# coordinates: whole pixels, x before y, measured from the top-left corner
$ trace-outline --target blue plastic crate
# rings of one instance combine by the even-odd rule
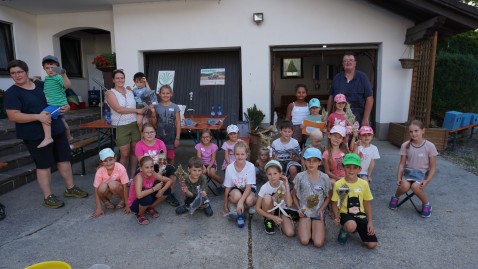
[[[473,124],[478,124],[478,114],[474,113],[472,116],[470,123]]]
[[[462,116],[461,124],[460,127],[463,127],[471,124],[471,120],[473,116],[473,113],[463,113]]]
[[[462,117],[462,115],[463,113],[455,111],[449,111],[445,113],[445,118],[443,124],[443,128],[450,130],[454,130],[460,128]]]

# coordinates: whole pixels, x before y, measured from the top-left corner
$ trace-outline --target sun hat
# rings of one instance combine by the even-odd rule
[[[359,129],[359,133],[362,134],[374,134],[374,133],[373,129],[369,126],[363,126]]]
[[[277,167],[282,173],[282,166],[279,161],[275,160],[273,160],[269,161],[264,167],[264,170],[266,170],[270,167],[276,166],[274,167]]]
[[[52,55],[48,55],[44,57],[43,57],[42,61],[42,65],[47,61],[53,61],[57,63],[58,65],[59,63],[59,62],[58,58]]]
[[[227,129],[227,134],[234,133],[238,133],[239,131],[239,130],[238,126],[237,126],[233,124],[232,124],[228,126]]]
[[[312,158],[314,157],[319,159],[322,160],[322,155],[320,150],[316,148],[309,148],[304,152],[303,157],[306,159]]]
[[[345,165],[351,165],[349,164],[355,165],[361,167],[361,161],[360,156],[354,153],[349,153],[344,156],[342,163],[345,167]]]
[[[341,94],[337,94],[334,98],[334,102],[337,103],[341,103],[345,102],[346,103],[347,101],[345,95]]]
[[[319,99],[315,98],[312,98],[309,102],[309,109],[315,107],[321,108],[320,107],[320,103]]]
[[[115,155],[114,151],[110,148],[105,148],[99,152],[99,157],[101,161],[103,161],[108,158],[110,157],[114,157]]]
[[[341,135],[343,137],[347,136],[346,135],[346,128],[340,125],[335,125],[335,127],[334,125],[330,131],[330,134],[337,133]]]

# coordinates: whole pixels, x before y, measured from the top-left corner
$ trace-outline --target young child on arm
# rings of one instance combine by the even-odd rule
[[[203,169],[204,165],[202,159],[196,156],[189,159],[188,168],[189,176],[184,180],[185,186],[182,186],[181,190],[185,195],[184,205],[177,207],[175,211],[177,215],[188,212],[189,205],[196,199],[197,193],[197,187],[200,186],[200,195],[203,197],[207,197],[206,191],[208,182],[206,177],[203,173]],[[200,208],[203,208],[205,215],[209,217],[213,215],[213,210],[208,202],[203,204]]]
[[[244,228],[245,220],[244,212],[247,206],[249,209],[249,214],[253,214],[255,211],[254,207],[256,202],[256,194],[255,196],[256,188],[255,186],[256,182],[256,177],[254,165],[247,160],[248,156],[250,152],[249,148],[245,142],[240,141],[235,144],[234,149],[235,161],[228,165],[226,170],[224,184],[225,188],[224,199],[224,213],[228,213],[230,211],[229,206],[229,202],[232,208],[236,207],[237,217],[236,221],[239,228]]]
[[[319,149],[313,148],[309,148],[304,152],[303,157],[307,170],[298,174],[294,180],[294,185],[293,198],[298,200],[299,217],[298,234],[299,240],[303,245],[307,245],[312,238],[315,247],[319,248],[323,246],[325,239],[325,224],[324,211],[328,204],[330,199],[329,193],[330,191],[330,181],[328,175],[319,171],[322,155]]]
[[[281,226],[279,227],[286,236],[291,237],[295,235],[293,222],[290,218],[283,214],[279,216],[280,212],[286,208],[291,206],[293,202],[287,179],[282,173],[282,166],[277,160],[271,160],[264,166],[267,174],[268,180],[261,188],[258,194],[258,197],[256,205],[256,209],[258,214],[264,217],[265,232],[268,234],[274,234],[275,230],[274,223]]]
[[[342,163],[346,172],[345,177],[336,182],[333,189],[332,198],[332,206],[335,217],[333,222],[337,226],[342,225],[338,235],[338,242],[343,245],[347,242],[348,233],[353,233],[357,231],[363,243],[367,248],[372,249],[376,248],[377,244],[377,238],[375,234],[375,229],[373,223],[371,200],[373,199],[368,183],[364,180],[358,177],[361,167],[360,157],[354,153],[348,153],[343,159]]]
[[[266,173],[264,168],[266,163],[270,161],[270,152],[268,148],[263,146],[259,150],[259,155],[255,163],[256,169],[256,180],[257,178],[262,179],[267,179]]]
[[[128,197],[128,187],[129,179],[125,168],[123,165],[116,161],[114,151],[108,147],[99,152],[100,166],[96,172],[93,185],[95,189],[95,195],[96,209],[92,216],[94,218],[98,217],[104,214],[102,203],[104,203],[107,209],[112,209],[116,208],[119,209],[124,208],[124,212],[129,215],[130,209],[126,204]],[[115,207],[110,200],[112,196],[116,196],[120,201]]]
[[[165,200],[170,191],[170,187],[171,183],[170,179],[154,171],[154,162],[152,158],[148,156],[144,156],[139,162],[140,172],[135,176],[130,188],[128,200],[128,204],[130,208],[135,214],[137,220],[140,225],[145,225],[149,224],[149,220],[145,215],[145,211],[154,218],[158,218],[159,215],[155,208],[159,203]],[[159,183],[155,182],[159,181]]]
[[[283,166],[283,170],[285,170],[287,175],[289,175],[289,180],[291,183],[299,171],[300,173],[301,165],[299,162],[301,161],[301,153],[299,144],[297,140],[292,137],[293,130],[293,126],[291,122],[286,120],[282,122],[280,130],[280,137],[272,142],[271,146],[273,150],[273,159],[278,160]]]
[[[217,170],[216,155],[218,148],[216,144],[211,142],[212,138],[212,132],[208,129],[204,129],[201,134],[201,141],[195,147],[197,156],[202,159],[205,167],[204,173],[208,175],[212,179],[221,185],[223,184],[223,180],[218,176],[216,172]],[[220,185],[218,188],[218,192],[222,191],[222,187]]]
[[[165,144],[167,148],[167,158],[169,164],[174,165],[175,152],[175,148],[179,147],[180,143],[181,126],[180,111],[180,107],[171,101],[173,94],[172,88],[168,85],[163,85],[159,90],[160,101],[158,104],[149,106],[151,111],[152,111],[151,122],[156,129],[156,138],[161,139]]]
[[[239,129],[236,125],[232,124],[227,127],[227,135],[229,139],[223,143],[222,148],[224,151],[224,161],[222,165],[222,170],[226,170],[227,166],[233,162],[235,161],[234,150],[234,148],[235,144],[241,139],[238,139],[238,135]]]
[[[148,91],[152,91],[146,79],[145,74],[141,72],[138,72],[134,75],[133,80],[135,85],[132,90],[134,94],[134,96],[136,103],[136,108],[140,109],[144,107],[144,103],[142,99],[141,98],[142,95]],[[144,115],[142,114],[136,114],[136,118],[139,131],[140,129],[141,131],[144,121]],[[157,101],[156,103],[153,103],[153,105],[157,105]]]
[[[69,141],[73,140],[69,127],[64,116],[60,114],[61,107],[68,104],[65,92],[66,89],[71,87],[71,83],[67,75],[65,70],[59,67],[59,62],[57,57],[49,55],[42,58],[42,65],[47,75],[44,82],[44,93],[47,100],[48,107],[43,110],[49,113],[54,120],[60,117],[66,129],[66,135]],[[44,147],[53,142],[53,139],[51,133],[51,126],[42,122],[44,134],[44,140],[36,147],[40,148]]]
[[[434,144],[424,138],[425,130],[423,123],[418,120],[413,120],[409,125],[409,133],[411,137],[409,141],[405,142],[401,145],[400,153],[401,157],[397,173],[397,184],[398,186],[395,195],[391,197],[391,200],[389,204],[389,209],[396,209],[400,196],[411,189],[414,193],[422,202],[422,209],[421,216],[426,218],[431,216],[432,211],[432,207],[424,190],[427,185],[431,182],[436,172],[436,157],[438,153]]]
[[[308,105],[305,99],[307,95],[308,90],[306,86],[302,84],[299,84],[295,86],[296,100],[288,105],[285,120],[292,122],[293,126],[293,136],[298,142],[301,146],[303,144],[302,137],[303,139],[301,128],[302,123],[305,117],[310,114]]]
[[[357,153],[361,157],[362,169],[358,175],[361,178],[368,181],[369,185],[372,181],[372,175],[375,165],[375,160],[380,158],[379,152],[377,147],[371,143],[374,133],[372,128],[368,126],[362,126],[359,130],[359,140],[351,149],[352,152]]]

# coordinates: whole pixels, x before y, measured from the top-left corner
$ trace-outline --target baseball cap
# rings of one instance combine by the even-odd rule
[[[349,153],[344,156],[342,163],[344,166],[347,165],[351,164],[354,165],[361,167],[361,161],[360,156],[354,153]]]
[[[309,148],[304,152],[303,157],[306,159],[312,158],[314,157],[319,159],[322,160],[322,155],[320,150],[316,148]]]
[[[274,167],[277,167],[281,172],[282,170],[282,165],[276,160],[272,160],[270,161],[264,166],[264,170],[266,170],[270,167],[276,166]]]
[[[345,95],[341,94],[337,94],[334,98],[334,102],[337,103],[347,102]]]
[[[227,134],[234,133],[238,133],[239,131],[239,130],[238,126],[237,126],[233,124],[232,124],[228,126],[227,129]]]
[[[319,99],[315,98],[312,98],[309,102],[309,109],[315,107],[319,107],[320,109],[320,103]]]
[[[343,137],[347,136],[346,135],[346,128],[340,125],[335,125],[335,127],[334,125],[330,131],[330,134],[337,133],[341,135]]]
[[[53,61],[57,63],[58,65],[59,63],[59,62],[58,58],[52,55],[48,55],[44,57],[43,57],[42,61],[42,65],[47,61]]]
[[[114,157],[115,155],[114,151],[110,148],[105,148],[99,152],[99,157],[101,161],[104,161],[105,159],[110,157]]]
[[[374,134],[374,133],[373,129],[369,126],[363,126],[359,129],[359,133],[362,134]]]

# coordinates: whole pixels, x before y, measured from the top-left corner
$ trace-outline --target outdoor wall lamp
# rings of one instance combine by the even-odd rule
[[[261,24],[263,21],[264,20],[263,13],[253,13],[253,21],[257,24]]]

